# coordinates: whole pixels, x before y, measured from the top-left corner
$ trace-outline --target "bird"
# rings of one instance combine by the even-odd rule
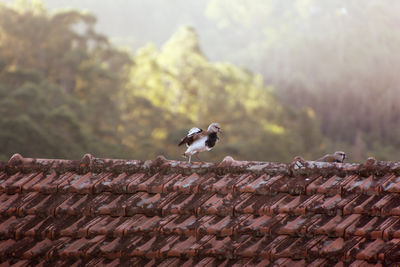
[[[345,152],[341,151],[337,151],[333,154],[328,154],[324,156],[319,159],[318,159],[315,161],[322,162],[330,162],[343,163],[346,157],[346,156]]]
[[[178,145],[179,146],[186,144],[188,148],[183,154],[184,157],[188,157],[188,163],[191,164],[191,157],[194,155],[201,161],[199,157],[198,158],[198,153],[206,151],[210,151],[215,145],[219,139],[217,133],[222,132],[221,128],[219,123],[213,122],[208,127],[207,131],[203,131],[202,129],[195,127],[190,129],[186,137],[182,138]]]

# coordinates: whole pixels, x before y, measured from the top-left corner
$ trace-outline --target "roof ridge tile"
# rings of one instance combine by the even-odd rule
[[[337,175],[341,176],[353,174],[357,174],[366,177],[370,176],[371,174],[382,175],[389,173],[394,173],[400,176],[400,162],[389,162],[377,161],[370,157],[364,164],[350,163],[333,163],[298,160],[298,156],[292,163],[265,162],[255,161],[238,161],[229,156],[225,157],[220,163],[204,163],[194,162],[190,164],[181,161],[169,160],[162,156],[158,156],[154,159],[145,161],[139,160],[96,158],[89,154],[85,154],[81,160],[46,159],[34,158],[25,158],[18,154],[14,154],[8,162],[0,162],[0,171],[5,171],[10,174],[15,173],[19,171],[24,173],[32,171],[47,172],[54,170],[59,173],[63,173],[69,171],[73,171],[83,174],[89,172],[100,173],[98,172],[131,173],[141,171],[143,172],[168,174],[169,173],[181,173],[187,175],[194,173],[200,174],[211,171],[221,175],[229,173],[250,173],[261,174],[266,173],[270,175],[286,174],[292,176],[302,176],[311,175],[318,170],[318,173],[325,175]]]

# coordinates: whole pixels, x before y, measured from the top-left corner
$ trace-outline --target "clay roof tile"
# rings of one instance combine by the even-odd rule
[[[230,266],[263,266],[268,265],[313,266],[362,266],[394,263],[400,259],[400,204],[398,194],[400,190],[400,162],[382,162],[370,157],[364,164],[342,164],[307,161],[298,157],[291,163],[239,161],[227,156],[219,163],[194,163],[190,165],[185,162],[169,160],[162,156],[147,161],[97,158],[89,154],[76,161],[70,160],[25,158],[17,153],[6,162],[0,162],[0,265],[47,265],[52,264],[78,266],[86,265],[195,266],[211,265]]]

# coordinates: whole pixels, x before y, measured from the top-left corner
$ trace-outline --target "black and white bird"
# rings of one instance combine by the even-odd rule
[[[207,131],[203,131],[202,129],[195,127],[189,130],[187,136],[182,139],[178,145],[179,146],[186,144],[188,148],[183,155],[186,157],[189,157],[188,163],[192,162],[191,161],[191,157],[194,155],[201,161],[198,156],[198,153],[211,150],[219,139],[217,133],[222,131],[220,125],[217,123],[211,123],[208,128]]]
[[[324,162],[330,162],[343,163],[346,157],[346,156],[345,152],[341,151],[337,151],[333,154],[328,154],[317,160],[315,161]]]

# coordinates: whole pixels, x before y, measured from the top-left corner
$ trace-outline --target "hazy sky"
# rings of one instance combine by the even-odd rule
[[[173,35],[181,25],[192,26],[197,32],[201,49],[205,56],[212,62],[220,61],[227,62],[261,73],[263,68],[263,64],[256,63],[259,49],[251,45],[262,35],[261,27],[246,29],[245,36],[238,34],[241,30],[234,27],[227,29],[222,29],[217,26],[219,22],[207,16],[207,8],[212,0],[38,0],[44,3],[46,9],[52,11],[69,8],[88,11],[97,17],[97,31],[108,36],[111,41],[118,46],[129,48],[133,51],[152,41],[158,48]],[[4,3],[13,3],[15,0],[0,0]]]
[[[207,27],[216,27],[213,22],[207,19],[204,15],[204,11],[208,1],[168,0],[138,0],[134,1],[130,0],[43,0],[46,8],[52,11],[62,8],[73,8],[81,10],[86,10],[96,15],[98,19],[97,26],[98,31],[107,35],[114,43],[127,45],[134,49],[142,46],[148,42],[152,42],[159,46],[171,37],[171,36],[181,24],[194,26],[199,35],[201,42],[207,39],[215,39],[214,35],[206,37],[207,33]],[[219,54],[207,49],[205,45],[201,44],[203,50],[208,57],[215,60],[214,56]],[[0,2],[7,3],[11,3],[15,1],[11,0],[0,0]]]

